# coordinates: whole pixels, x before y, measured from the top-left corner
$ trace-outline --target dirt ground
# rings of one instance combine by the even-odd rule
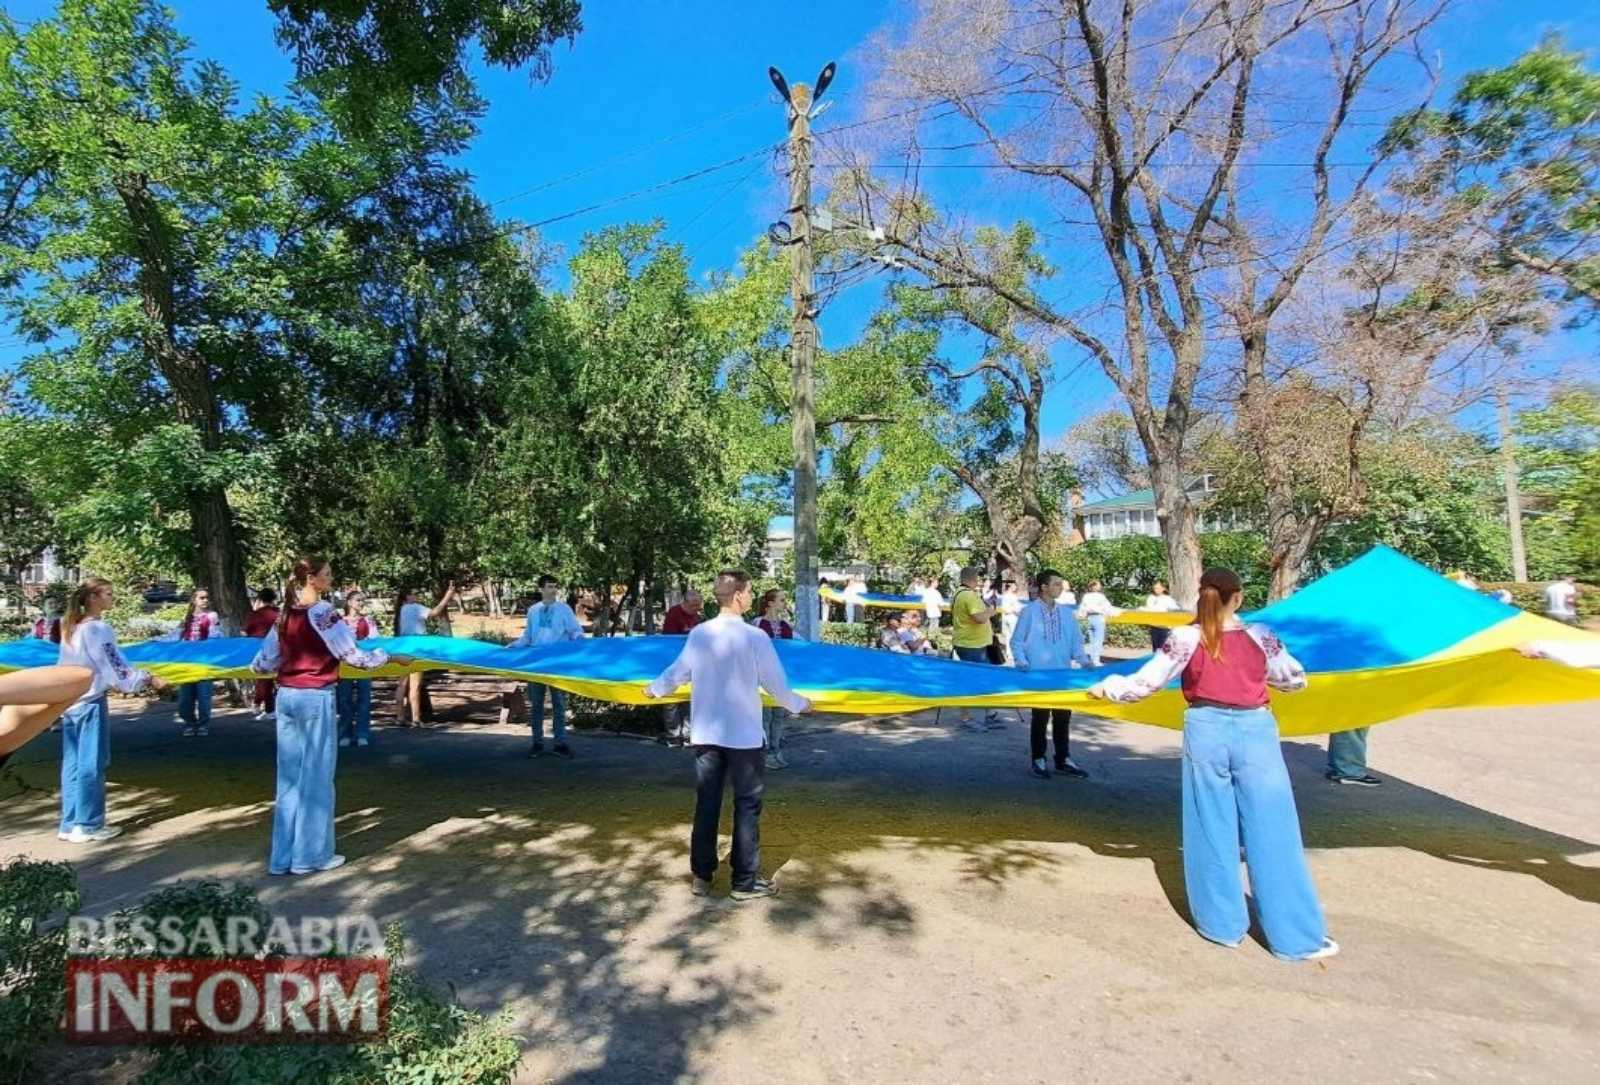
[[[210,739],[180,739],[167,708],[123,702],[115,725],[108,809],[128,834],[91,850],[55,841],[58,739],[46,735],[21,754],[0,798],[0,854],[73,859],[92,915],[128,904],[155,884],[204,876],[251,881],[275,914],[363,912],[405,922],[415,962],[475,1009],[509,1008],[526,1043],[521,1080],[567,1082],[1145,1082],[1555,1082],[1600,1081],[1600,707],[1433,713],[1377,728],[1371,745],[1382,789],[1340,788],[1323,782],[1318,744],[1286,743],[1311,861],[1342,956],[1316,965],[1278,963],[1255,939],[1232,951],[1202,941],[1186,923],[1177,835],[1177,735],[1082,717],[1073,726],[1075,756],[1094,774],[1088,781],[1030,779],[1023,726],[977,736],[955,733],[947,717],[808,718],[790,735],[791,770],[768,775],[762,858],[783,889],[776,901],[731,904],[725,868],[710,901],[690,897],[685,866],[691,775],[688,754],[625,736],[579,734],[576,761],[527,760],[525,728],[472,723],[419,732],[380,726],[371,749],[341,751],[338,832],[349,866],[303,879],[267,878],[264,868],[273,782],[272,725],[220,711]]]

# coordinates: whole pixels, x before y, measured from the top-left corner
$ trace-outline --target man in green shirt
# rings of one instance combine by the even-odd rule
[[[967,662],[986,664],[990,662],[988,652],[994,636],[990,620],[999,613],[999,609],[986,605],[977,589],[982,571],[975,566],[967,566],[960,571],[960,586],[952,603],[953,641],[956,658]],[[974,730],[985,729],[974,723],[968,708],[962,707],[961,726]],[[1002,726],[995,711],[987,713],[987,727],[996,728]]]

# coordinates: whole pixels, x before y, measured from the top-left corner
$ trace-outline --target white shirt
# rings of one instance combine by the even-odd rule
[[[1557,641],[1534,641],[1532,647],[1543,657],[1573,668],[1600,668],[1600,645],[1588,642],[1580,643]]]
[[[811,703],[791,690],[771,639],[759,628],[745,623],[742,617],[726,611],[692,629],[676,661],[646,688],[649,695],[656,698],[672,693],[685,683],[691,683],[690,716],[690,742],[695,745],[711,745],[737,749],[760,749],[764,741],[759,690],[765,689],[778,703],[796,713],[807,711]]]
[[[1182,608],[1170,594],[1157,595],[1152,593],[1147,596],[1142,609],[1147,611],[1160,612],[1181,612]]]
[[[1077,611],[1080,616],[1112,616],[1123,613],[1121,609],[1112,605],[1103,593],[1094,591],[1085,593],[1077,607]]]
[[[925,613],[932,623],[937,624],[942,614],[944,603],[944,599],[936,585],[926,585],[920,591]]]
[[[1577,595],[1576,586],[1565,581],[1556,581],[1545,589],[1547,615],[1554,618],[1569,618],[1576,617],[1576,601]]]
[[[126,695],[137,692],[150,682],[151,674],[128,664],[117,645],[115,633],[107,622],[100,619],[88,619],[78,624],[70,638],[61,642],[58,663],[87,667],[94,673],[90,689],[75,703],[84,704],[97,700],[113,687]]]
[[[427,624],[428,608],[419,603],[405,603],[399,611],[398,636],[417,636],[428,635]]]
[[[526,613],[525,629],[522,635],[508,646],[515,648],[545,645],[562,641],[582,640],[584,634],[581,626],[571,608],[564,601],[556,600],[548,604],[541,601],[530,606]]]
[[[307,618],[329,652],[340,661],[360,670],[376,670],[389,662],[389,654],[381,649],[364,650],[359,647],[351,625],[342,619],[329,601],[324,599],[316,602],[307,611]],[[274,674],[281,663],[281,650],[278,633],[278,625],[274,624],[263,640],[262,645],[251,664],[251,670],[258,674]]]

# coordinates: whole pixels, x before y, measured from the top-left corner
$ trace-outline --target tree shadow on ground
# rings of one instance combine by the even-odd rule
[[[1073,752],[1095,775],[1088,781],[1028,777],[1025,726],[985,735],[961,735],[924,717],[800,720],[789,734],[796,768],[768,777],[763,866],[777,871],[785,892],[762,906],[729,903],[724,872],[713,900],[688,897],[686,833],[692,798],[690,755],[626,737],[577,735],[577,760],[527,759],[525,730],[379,731],[373,748],[340,751],[338,847],[354,861],[343,869],[307,879],[268,878],[263,874],[272,796],[272,726],[221,712],[211,740],[181,740],[159,711],[118,719],[111,775],[111,818],[135,830],[111,845],[73,852],[93,915],[131,904],[154,884],[208,876],[252,882],[270,911],[289,915],[359,913],[404,920],[414,959],[425,973],[450,981],[474,1009],[515,1005],[526,1044],[556,1035],[586,1063],[565,1081],[673,1080],[693,1073],[692,1058],[716,1034],[767,1015],[776,981],[759,960],[728,966],[727,948],[749,924],[826,942],[865,933],[892,940],[912,937],[919,921],[915,901],[877,878],[867,857],[888,846],[953,857],[961,880],[987,894],[1062,865],[1065,844],[1109,857],[1147,861],[1174,912],[1186,920],[1178,834],[1178,775],[1176,747],[1139,741],[1129,725],[1079,717],[1073,724]],[[1320,747],[1291,741],[1285,747],[1310,848],[1405,847],[1453,862],[1532,876],[1581,901],[1600,902],[1600,871],[1570,862],[1597,845],[1535,828],[1392,778],[1384,788],[1355,794],[1322,781]],[[27,750],[0,794],[0,820],[8,846],[54,844],[58,740],[47,736]]]

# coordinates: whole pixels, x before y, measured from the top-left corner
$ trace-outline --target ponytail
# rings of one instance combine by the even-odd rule
[[[64,614],[60,620],[60,639],[64,643],[69,641],[77,627],[83,620],[86,613],[90,597],[105,588],[113,587],[109,581],[98,577],[90,577],[81,581],[69,594]]]
[[[1200,627],[1202,647],[1216,660],[1221,661],[1223,657],[1223,640],[1224,622],[1229,601],[1242,592],[1242,583],[1236,574],[1226,569],[1214,568],[1205,571],[1201,579],[1197,608],[1196,624]]]
[[[299,591],[329,563],[320,555],[304,555],[296,561],[284,586],[276,627],[281,641],[285,634],[288,617],[298,598]]]

